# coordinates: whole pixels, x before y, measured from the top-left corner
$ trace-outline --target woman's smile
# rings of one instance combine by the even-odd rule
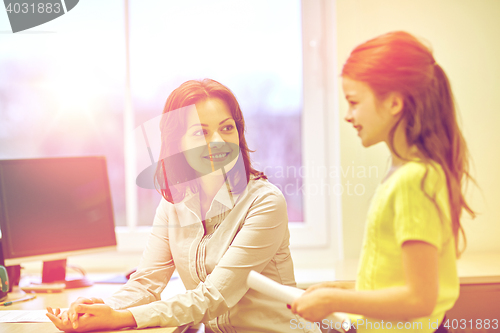
[[[226,160],[226,159],[230,154],[230,152],[223,152],[219,153],[216,153],[204,156],[203,158],[204,158],[210,161],[217,162],[222,162]]]
[[[189,165],[200,175],[206,175],[223,168],[225,172],[231,170],[235,163],[239,154],[239,136],[234,119],[229,108],[225,102],[216,98],[210,98],[197,103],[195,108],[190,109],[187,118],[187,130],[182,139],[182,149]]]

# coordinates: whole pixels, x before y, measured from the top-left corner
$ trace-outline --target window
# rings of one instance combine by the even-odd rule
[[[125,188],[123,146],[123,116],[124,94],[123,84],[125,76],[123,0],[112,0],[104,2],[83,3],[70,12],[59,18],[34,29],[14,34],[0,33],[0,159],[88,155],[106,155],[116,220],[116,225],[125,225]],[[9,20],[5,11],[0,9],[0,31],[10,31]],[[100,10],[95,10],[98,5]]]
[[[246,138],[250,149],[255,150],[251,156],[255,168],[266,173],[271,181],[281,189],[287,199],[289,220],[300,223],[304,221],[303,213],[302,178],[298,175],[302,170],[301,124],[302,106],[302,53],[300,1],[248,1],[242,2],[193,0],[180,2],[150,1],[130,1],[130,50],[131,94],[136,126],[161,114],[166,99],[172,90],[187,80],[209,78],[214,79],[229,87],[235,94],[242,109],[247,127]],[[156,191],[138,188],[138,225],[150,225],[160,198]],[[143,144],[135,158],[145,158],[138,166],[138,172],[151,162]],[[158,156],[159,150],[152,154]]]

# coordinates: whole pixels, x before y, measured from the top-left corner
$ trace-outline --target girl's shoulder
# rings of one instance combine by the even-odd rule
[[[441,165],[433,161],[428,162],[420,161],[408,161],[403,165],[389,178],[391,187],[411,187],[418,186],[420,189],[425,183],[425,187],[433,192],[443,186],[446,186],[446,177]]]

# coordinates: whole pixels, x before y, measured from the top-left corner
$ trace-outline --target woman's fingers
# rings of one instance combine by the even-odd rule
[[[75,306],[75,312],[84,314],[79,318],[81,319],[85,319],[92,316],[99,316],[104,317],[109,316],[111,308],[108,306],[104,304],[92,304],[88,305],[84,304],[80,304],[80,305]],[[72,323],[72,325],[73,329],[77,329],[79,325],[79,321],[76,321]]]
[[[54,324],[56,324],[57,327],[57,322],[60,320],[57,317],[56,318],[52,312],[47,312],[46,315]]]
[[[93,297],[89,299],[94,303],[92,304],[104,304],[104,302],[101,298],[97,298]]]
[[[62,321],[64,325],[68,325],[70,321],[68,314],[68,311],[64,311],[61,315],[61,321]]]
[[[56,317],[53,313],[49,312],[47,312],[46,315],[51,321],[59,330],[63,330],[63,325],[60,319]]]
[[[68,311],[62,311],[58,308],[54,309],[50,307],[47,307],[47,315],[57,328],[66,332],[77,330],[80,325],[80,320],[87,320],[94,315],[108,315],[111,308],[103,303],[105,302],[100,298],[91,298],[89,299],[80,297],[70,305]]]
[[[57,316],[57,313],[61,311],[59,308],[54,311],[51,307],[47,307],[47,311],[46,315],[57,328],[58,329],[65,332],[74,332],[74,329],[70,321],[67,319],[65,324],[61,318]],[[68,312],[66,310],[59,315],[64,315]]]
[[[79,313],[80,312],[76,311],[76,307],[81,304],[94,304],[95,300],[100,301],[98,300],[102,301],[101,299],[97,298],[93,298],[89,299],[81,297],[79,297],[76,301],[71,304],[69,309],[68,310],[68,320],[72,323],[70,324],[74,327],[76,322],[78,322]]]
[[[57,308],[54,313],[54,314],[58,319],[62,319],[62,315],[63,311],[59,308]]]
[[[48,313],[52,315],[58,319],[61,320],[60,311],[60,310],[58,307],[55,311],[50,307],[48,307],[46,308],[47,312]]]
[[[108,306],[104,305],[96,304],[89,305],[81,304],[75,307],[75,308],[78,313],[83,313],[91,315],[97,315],[102,314],[105,309],[107,310]]]

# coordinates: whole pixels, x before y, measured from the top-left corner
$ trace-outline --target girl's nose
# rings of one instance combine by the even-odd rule
[[[344,118],[345,121],[351,123],[353,119],[351,114],[350,113],[349,111]]]

